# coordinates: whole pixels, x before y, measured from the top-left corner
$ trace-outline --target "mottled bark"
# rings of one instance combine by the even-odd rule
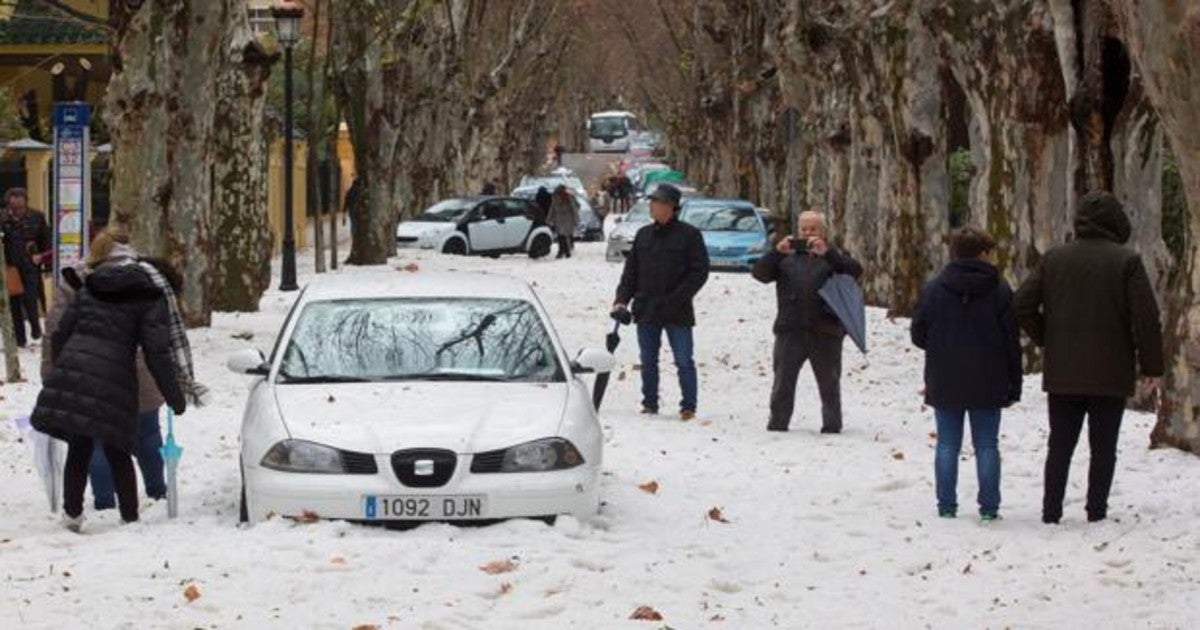
[[[264,110],[266,97],[265,84],[277,55],[267,55],[251,34],[247,23],[241,23],[231,39],[227,70],[220,78],[215,114],[213,146],[213,203],[215,239],[211,273],[212,308],[221,311],[257,311],[261,297],[270,282],[270,258],[273,246],[267,207],[268,154]]]
[[[150,0],[133,9],[128,3],[115,8],[116,40],[112,74],[106,95],[106,110],[113,148],[113,219],[129,226],[139,251],[171,260],[183,274],[185,284],[180,301],[189,325],[208,325],[213,304],[210,281],[213,264],[213,155],[215,115],[223,73],[232,67],[226,62],[232,50],[245,50],[232,44],[236,36],[246,28],[246,4],[235,0]]]
[[[1167,295],[1165,345],[1168,359],[1164,393],[1157,424],[1151,436],[1151,446],[1169,445],[1200,453],[1200,300],[1200,265],[1200,242],[1195,237],[1200,229],[1200,155],[1200,82],[1200,6],[1168,0],[1113,0],[1112,6],[1120,32],[1138,69],[1148,98],[1159,115],[1163,131],[1175,155],[1188,200],[1192,207],[1183,259],[1179,261],[1178,282]]]
[[[0,274],[0,340],[4,345],[4,354],[7,382],[17,382],[22,380],[15,335],[8,296],[8,289],[7,274]],[[0,271],[4,270],[7,264],[4,247],[0,247]],[[1,233],[0,238],[5,237]]]

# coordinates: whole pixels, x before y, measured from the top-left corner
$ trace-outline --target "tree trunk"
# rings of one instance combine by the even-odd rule
[[[4,345],[4,355],[6,370],[6,381],[11,382],[18,382],[23,380],[21,375],[18,351],[10,308],[10,303],[8,290],[7,273],[0,275],[0,340]],[[0,271],[4,270],[7,264],[4,247],[0,246]],[[0,241],[8,237],[0,232]],[[49,344],[49,338],[44,342]]]
[[[221,74],[215,116],[213,145],[214,227],[219,238],[215,239],[212,280],[212,306],[214,310],[252,312],[258,310],[260,299],[271,281],[270,264],[273,241],[267,209],[268,143],[264,113],[266,95],[265,84],[278,54],[268,55],[253,37],[247,23],[238,27],[231,40],[227,71]]]
[[[190,325],[208,325],[214,300],[211,281],[215,249],[212,239],[215,148],[214,131],[221,90],[237,91],[220,78],[227,72],[244,72],[229,61],[232,51],[246,51],[247,12],[245,3],[233,0],[151,0],[132,8],[126,2],[115,8],[116,40],[112,74],[106,95],[107,122],[112,136],[114,184],[111,199],[115,221],[130,226],[135,244],[142,253],[167,258],[181,271],[185,282],[180,304]],[[254,195],[249,184],[231,181],[230,202],[241,202],[241,194]],[[239,276],[254,279],[255,273]]]
[[[1164,392],[1157,425],[1151,435],[1151,446],[1169,445],[1200,454],[1200,300],[1200,240],[1194,237],[1200,233],[1200,143],[1200,110],[1195,104],[1200,101],[1200,6],[1168,0],[1113,0],[1112,8],[1132,58],[1140,73],[1147,97],[1157,111],[1164,132],[1175,156],[1191,210],[1188,223],[1188,238],[1179,267],[1178,282],[1166,299],[1165,347],[1167,354],[1167,370]]]

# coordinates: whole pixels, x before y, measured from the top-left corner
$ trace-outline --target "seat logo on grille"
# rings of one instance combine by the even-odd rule
[[[434,473],[434,462],[430,459],[423,459],[419,460],[415,460],[413,464],[413,470],[415,475],[420,476],[432,476]]]

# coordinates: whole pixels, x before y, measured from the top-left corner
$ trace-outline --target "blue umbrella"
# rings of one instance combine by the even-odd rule
[[[175,441],[173,430],[174,412],[168,405],[167,409],[168,431],[164,444],[160,449],[166,468],[168,518],[175,519],[178,513],[177,468],[183,450]]]
[[[852,276],[845,274],[833,274],[817,292],[841,323],[855,344],[865,355],[867,351],[866,344],[865,301],[860,287]]]

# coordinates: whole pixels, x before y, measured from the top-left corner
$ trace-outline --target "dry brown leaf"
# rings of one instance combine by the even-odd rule
[[[659,484],[655,479],[646,483],[638,485],[638,488],[645,492],[652,494],[656,494],[659,488]]]
[[[500,584],[499,593],[501,595],[509,593],[513,587],[512,583],[508,582],[504,582]]]
[[[618,373],[617,381],[622,381],[626,380],[626,371],[622,371]]]
[[[420,267],[417,262],[410,262],[401,267],[401,270],[408,272],[415,272],[419,271]]]
[[[659,621],[663,620],[663,616],[657,611],[651,607],[643,605],[635,609],[629,618],[633,620],[644,620]]]
[[[723,515],[722,510],[718,507],[713,507],[708,511],[707,515],[709,519],[717,522],[724,523],[730,523]]]
[[[320,519],[319,515],[315,512],[310,510],[303,510],[300,516],[294,518],[296,522],[303,523],[313,523],[319,521]]]
[[[327,401],[327,402],[332,403],[336,402],[336,399],[332,394],[328,396]]]
[[[330,563],[336,565],[346,565],[346,559],[341,556],[335,556],[330,559]]]
[[[201,594],[199,588],[194,584],[188,584],[183,592],[184,596],[189,603],[194,601],[199,598],[200,598]]]
[[[892,452],[892,457],[894,460],[901,461],[905,459],[904,453],[900,451]]]
[[[503,559],[489,562],[479,567],[484,572],[492,575],[510,572],[516,570],[518,565],[510,559]]]
[[[967,574],[971,573],[972,567],[971,563],[969,563],[961,570],[962,574]]]
[[[352,630],[379,630],[380,626],[373,624],[361,624],[353,627]]]

